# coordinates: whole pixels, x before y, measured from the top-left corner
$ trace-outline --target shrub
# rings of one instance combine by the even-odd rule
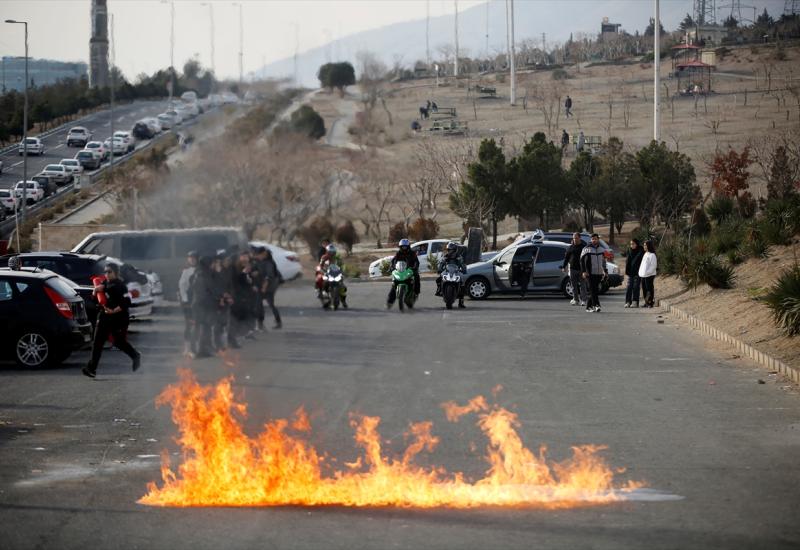
[[[745,232],[742,220],[736,217],[729,217],[711,233],[709,240],[709,246],[711,251],[716,254],[724,254],[739,247],[744,239]]]
[[[765,206],[762,219],[765,219],[777,225],[785,227],[786,233],[790,236],[800,233],[800,196],[796,195],[788,198],[768,200]]]
[[[792,235],[784,220],[779,217],[765,216],[758,222],[759,231],[765,242],[771,245],[784,245],[788,243]]]
[[[301,236],[308,246],[311,253],[314,254],[323,239],[331,240],[334,233],[334,227],[328,219],[321,216],[316,216],[309,224],[300,231]]]
[[[745,192],[737,198],[737,206],[739,214],[742,218],[748,219],[754,217],[757,209],[757,202],[749,192]]]
[[[326,132],[324,121],[320,115],[311,107],[307,105],[303,105],[291,115],[290,126],[293,131],[313,139],[318,139],[324,136]]]
[[[352,253],[353,246],[359,242],[359,237],[351,220],[347,220],[336,229],[334,235],[335,241],[343,245],[348,254]]]
[[[690,258],[686,269],[683,275],[683,279],[686,285],[693,289],[703,283],[713,288],[731,288],[735,279],[735,275],[733,267],[723,264],[716,255],[705,253],[706,254],[695,253]]]
[[[357,267],[351,264],[343,263],[342,268],[343,275],[347,278],[360,278],[361,270]]]
[[[686,247],[682,242],[676,241],[669,241],[662,244],[658,251],[658,270],[660,274],[679,276],[684,273],[688,260],[688,251]]]
[[[439,255],[431,253],[427,255],[427,263],[429,271],[434,273],[438,272],[439,260]]]
[[[735,248],[737,249],[732,249],[727,251],[725,255],[728,262],[731,266],[737,265],[743,262],[745,258],[743,252],[740,248]]]
[[[380,265],[380,270],[382,275],[385,276],[389,276],[391,272],[391,263],[389,260],[383,259]]]
[[[767,305],[772,311],[775,322],[791,336],[800,335],[800,265],[796,265],[792,268],[784,271],[764,299]]]
[[[438,223],[434,220],[420,217],[411,224],[408,229],[409,236],[416,241],[433,239],[438,235],[439,227]]]
[[[648,240],[655,240],[655,233],[648,225],[635,227],[631,233],[631,239],[637,238],[641,244]]]
[[[693,234],[699,236],[706,236],[711,230],[711,225],[705,211],[700,207],[698,207],[693,214],[692,223],[693,221],[692,230]]]
[[[726,196],[719,195],[714,197],[706,207],[707,216],[718,225],[722,223],[726,219],[733,215],[735,207],[733,199]]]
[[[408,237],[408,228],[404,222],[398,222],[389,229],[388,238],[389,242],[398,243],[402,239]]]
[[[559,68],[552,71],[552,79],[555,80],[565,80],[570,78],[570,77],[567,71]]]

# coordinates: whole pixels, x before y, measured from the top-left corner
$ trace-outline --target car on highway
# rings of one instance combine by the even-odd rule
[[[298,254],[273,244],[262,241],[250,241],[249,245],[251,249],[261,247],[265,247],[270,251],[278,269],[283,279],[287,281],[300,277],[302,274],[302,268]]]
[[[69,183],[73,180],[73,171],[62,164],[47,164],[40,174],[51,177],[54,182],[58,185],[65,185]]]
[[[21,204],[21,198],[17,196],[14,190],[10,189],[0,189],[0,205],[4,211],[8,213],[12,213],[16,211]]]
[[[120,138],[114,137],[106,139],[103,143],[104,148],[108,151],[113,152],[114,156],[125,155],[128,151],[127,143]]]
[[[2,175],[3,170],[4,166],[3,162],[4,161],[0,160],[0,175]]]
[[[164,130],[168,130],[177,125],[177,118],[173,116],[166,113],[162,113],[157,116],[158,120]]]
[[[472,299],[478,300],[487,298],[490,294],[518,293],[519,289],[513,268],[516,263],[533,261],[533,270],[528,288],[529,293],[560,293],[569,298],[572,296],[572,289],[568,274],[561,269],[568,245],[561,242],[542,239],[541,235],[524,238],[506,247],[489,260],[474,263],[467,266],[466,281],[466,293]],[[618,266],[607,261],[608,275],[600,291],[607,292],[608,288],[622,285],[622,278]]]
[[[102,162],[108,159],[110,155],[110,151],[102,142],[98,141],[91,141],[86,144],[84,149],[98,153]]]
[[[75,160],[79,162],[84,169],[89,170],[95,170],[101,166],[101,155],[93,151],[87,150],[83,150],[78,152],[75,156]]]
[[[115,131],[113,135],[115,139],[119,138],[125,143],[126,149],[126,153],[132,152],[135,148],[135,140],[131,133],[127,131]]]
[[[31,205],[43,199],[45,194],[44,188],[37,182],[32,180],[28,180],[25,186],[21,180],[15,184],[14,189],[15,194],[22,200],[24,193],[24,199],[27,205]]]
[[[134,137],[141,140],[151,139],[157,134],[154,130],[150,125],[143,121],[137,121],[134,125],[131,132]]]
[[[183,122],[184,118],[177,109],[171,109],[166,111],[162,114],[165,114],[172,117],[175,121],[174,125],[172,126],[179,125]]]
[[[149,126],[153,133],[153,135],[157,135],[163,131],[163,129],[160,124],[160,123],[156,117],[148,117],[142,120]]]
[[[40,184],[40,185],[44,191],[44,198],[56,193],[58,190],[58,185],[54,182],[52,177],[40,173],[32,177],[30,181],[35,181]]]
[[[420,265],[419,272],[428,272],[433,262],[441,257],[445,247],[449,240],[445,239],[434,239],[412,243],[411,250],[417,255]],[[379,277],[382,275],[382,265],[386,262],[391,261],[394,255],[392,254],[376,260],[371,263],[368,270],[370,278]]]
[[[67,136],[67,146],[70,147],[74,146],[83,147],[92,139],[92,134],[86,127],[77,126],[70,129]]]
[[[22,156],[27,150],[27,155],[38,155],[40,156],[45,154],[45,145],[41,139],[34,137],[28,137],[24,142],[20,142],[18,149],[19,156]]]
[[[58,365],[70,356],[73,351],[89,346],[92,335],[92,328],[87,315],[84,301],[77,292],[58,275],[50,272],[13,271],[0,269],[0,353],[4,358],[13,359],[22,367],[33,368]]]
[[[79,175],[83,173],[84,169],[79,160],[75,159],[71,159],[62,159],[59,164],[63,165],[66,169],[70,171],[73,177]]]

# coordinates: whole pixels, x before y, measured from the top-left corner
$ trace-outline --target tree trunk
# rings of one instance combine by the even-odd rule
[[[615,225],[613,220],[610,216],[609,219],[610,230],[609,239],[609,243],[611,244],[615,244]]]
[[[492,248],[495,249],[497,248],[497,221],[496,217],[492,217],[493,237],[493,243]]]

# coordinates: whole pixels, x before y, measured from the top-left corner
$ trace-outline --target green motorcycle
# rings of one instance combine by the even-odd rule
[[[413,309],[416,297],[414,290],[414,272],[405,261],[397,261],[395,267],[391,274],[393,287],[400,311],[403,311],[406,306],[410,309]]]

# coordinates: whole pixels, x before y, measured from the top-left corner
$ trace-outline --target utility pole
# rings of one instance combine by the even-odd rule
[[[507,64],[510,70],[511,47],[510,44],[510,29],[509,6],[509,0],[505,0],[506,22],[507,51]]]
[[[653,138],[656,142],[660,142],[660,114],[659,112],[660,92],[660,17],[659,0],[655,0],[654,29],[654,89]]]
[[[514,106],[516,101],[516,75],[515,54],[514,31],[514,0],[510,0],[510,44],[511,52],[510,75],[510,105]]]
[[[486,24],[485,45],[486,57],[488,62],[489,56],[489,27],[490,5],[490,0],[486,0]]]
[[[542,46],[543,60],[545,65],[549,64],[548,62],[546,48],[546,33],[542,32]]]
[[[430,57],[429,36],[430,24],[430,0],[426,0],[426,63],[427,67],[430,67],[431,60]]]
[[[210,36],[210,64],[211,70],[216,79],[215,60],[215,29],[213,7],[213,3],[209,2],[204,2],[199,5],[208,6],[209,10]]]
[[[240,94],[243,81],[243,6],[241,3],[237,3],[239,10],[239,82]]]
[[[111,60],[109,73],[110,79],[110,129],[111,135],[109,139],[110,148],[109,173],[109,180],[113,183],[114,155],[114,111],[115,89],[115,60],[114,21],[114,15],[110,13],[110,36],[111,40],[110,49],[110,56]]]
[[[459,72],[459,53],[458,30],[458,0],[454,0],[455,14],[455,44],[454,67],[454,75],[457,79]]]
[[[175,35],[174,18],[175,14],[174,5],[174,0],[170,0],[171,25],[170,38],[170,70],[169,93],[169,105],[172,106],[173,95],[175,86],[175,78],[174,55]]]
[[[299,39],[299,26],[297,22],[293,22],[295,30],[295,44],[293,60],[293,79],[295,86],[299,86],[298,75],[298,61]]]
[[[8,19],[4,23],[13,24],[24,24],[25,66],[24,105],[23,112],[23,170],[22,203],[18,216],[15,216],[16,224],[17,246],[17,252],[20,252],[20,246],[19,227],[24,223],[27,207],[27,165],[28,153],[27,149],[28,123],[28,90],[30,82],[28,71],[29,58],[28,45],[28,22]]]

